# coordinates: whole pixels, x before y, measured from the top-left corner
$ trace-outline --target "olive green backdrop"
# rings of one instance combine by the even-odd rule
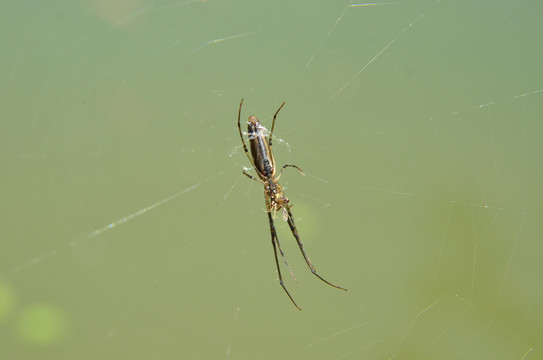
[[[0,217],[0,358],[13,359],[538,359],[543,351],[543,174],[541,161],[543,124],[543,5],[538,1],[476,1],[422,0],[369,3],[342,1],[99,1],[22,1],[0,3],[0,138],[1,194]],[[244,98],[243,120],[254,114],[268,127],[278,106],[287,101],[276,122],[274,147],[277,165],[296,164],[306,171],[305,178],[291,168],[281,177],[308,254],[323,277],[350,290],[344,293],[328,286],[310,274],[284,220],[277,218],[279,236],[298,283],[284,271],[286,285],[304,311],[296,310],[278,284],[261,185],[242,176],[242,169],[251,167],[242,150],[236,125],[238,104]]]

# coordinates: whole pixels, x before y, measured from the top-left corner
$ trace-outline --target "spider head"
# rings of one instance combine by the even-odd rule
[[[287,206],[289,202],[289,200],[284,194],[282,188],[279,184],[272,182],[273,185],[267,187],[267,194],[271,200],[271,209],[277,211]]]

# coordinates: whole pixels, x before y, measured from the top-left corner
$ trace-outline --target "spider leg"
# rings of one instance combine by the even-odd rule
[[[273,120],[271,130],[269,137],[268,142],[269,147],[272,148],[272,139],[275,123],[276,118],[279,112],[284,105],[285,103],[284,101],[282,104],[276,112],[273,118]]]
[[[250,179],[263,184],[265,183],[261,180],[254,177],[249,174],[244,170],[242,173]]]
[[[290,267],[282,249],[278,238],[273,220],[275,217],[276,211],[273,207],[272,204],[268,198],[267,197],[266,203],[267,211],[268,215],[270,215],[273,208],[273,213],[272,218],[270,222],[270,228],[272,235],[272,241],[274,237],[281,255],[293,279],[297,282],[297,280]]]
[[[290,265],[289,265],[285,255],[284,254],[283,250],[281,247],[277,234],[275,232],[275,241],[279,250],[279,251],[290,274],[294,280],[294,281],[298,282],[296,278],[291,269]],[[275,227],[273,223],[272,225],[274,228],[274,233],[275,231]]]
[[[292,233],[296,240],[304,258],[313,275],[314,275],[327,284],[335,288],[342,290],[347,291],[347,289],[333,284],[329,282],[322,277],[317,273],[315,268],[309,259],[306,253],[294,222],[294,219],[290,209],[290,205],[286,204],[283,206],[286,208],[288,215],[287,221]]]
[[[243,101],[245,99],[242,98],[240,103],[238,115],[238,123],[237,121],[239,133],[243,146],[245,153],[248,158],[255,169],[256,169],[256,167],[253,161],[253,160],[249,154],[249,152],[245,143],[241,128],[240,121],[241,112]]]
[[[284,169],[288,167],[292,167],[295,168],[300,171],[300,172],[304,177],[305,175],[305,174],[302,169],[295,165],[290,164],[286,164],[285,166],[284,164],[280,171],[279,175],[275,178],[275,181],[278,181],[282,174]]]
[[[277,270],[280,284],[294,305],[297,309],[302,310],[296,303],[286,288],[283,281],[278,259],[277,250],[277,246],[281,254],[286,263],[289,270],[293,277],[295,276],[292,273],[281,248],[279,242],[271,213],[270,211],[267,212],[269,220],[272,244],[273,246],[276,265]]]

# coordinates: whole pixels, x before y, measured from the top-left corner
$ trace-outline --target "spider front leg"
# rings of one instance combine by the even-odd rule
[[[279,249],[281,256],[282,256],[287,267],[294,280],[297,281],[287,261],[279,242],[271,212],[271,209],[267,212],[270,226],[271,238],[272,243],[274,251],[276,266],[280,284],[294,305],[298,310],[302,310],[296,303],[286,288],[283,281],[280,267],[277,252],[277,248]],[[268,209],[270,205],[269,199],[266,199],[266,202]]]
[[[316,271],[315,267],[314,267],[306,253],[301,240],[299,234],[295,225],[293,216],[290,210],[290,205],[286,204],[284,206],[288,214],[287,222],[288,222],[290,228],[292,233],[295,238],[298,245],[306,262],[312,273],[314,275],[327,284],[335,288],[342,290],[347,291],[347,289],[341,287],[333,284],[329,282],[319,275]]]

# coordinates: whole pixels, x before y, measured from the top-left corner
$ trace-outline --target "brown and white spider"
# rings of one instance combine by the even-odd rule
[[[289,201],[278,182],[285,168],[290,167],[296,168],[304,175],[303,171],[298,166],[288,164],[283,166],[276,177],[276,168],[272,150],[272,141],[275,122],[277,115],[286,102],[281,105],[274,115],[271,130],[268,136],[267,131],[255,116],[250,116],[248,120],[248,135],[251,151],[250,157],[243,135],[240,123],[241,111],[243,98],[240,103],[238,115],[238,127],[240,136],[243,146],[245,152],[257,174],[258,178],[253,177],[245,171],[242,173],[249,178],[263,184],[266,206],[270,226],[271,238],[274,251],[276,265],[280,284],[296,308],[301,309],[296,303],[284,285],[278,260],[277,249],[278,249],[292,277],[296,280],[292,272],[280,245],[274,223],[275,215],[277,211],[283,211],[283,217],[287,222],[305,260],[313,275],[314,275],[327,284],[335,288],[346,291],[346,289],[335,285],[329,282],[319,275],[307,255],[304,248],[294,221]]]

